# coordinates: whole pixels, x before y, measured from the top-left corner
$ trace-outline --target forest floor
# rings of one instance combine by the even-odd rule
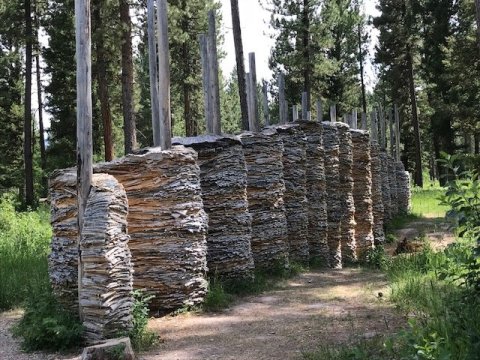
[[[306,272],[277,284],[275,288],[259,295],[238,297],[228,309],[213,313],[190,312],[154,319],[149,322],[149,328],[160,336],[161,342],[152,351],[140,354],[139,358],[144,360],[245,359],[301,359],[306,352],[314,351],[322,346],[347,346],[364,339],[391,334],[406,326],[406,314],[401,314],[388,299],[389,290],[386,276],[379,271],[356,268],[347,268],[342,270],[317,270]],[[10,328],[22,315],[18,310],[0,314],[0,359],[21,360],[75,359],[75,356],[41,353],[22,353],[18,340],[11,337]],[[448,229],[448,225],[441,219],[428,217],[412,220],[395,232],[399,241],[406,237],[410,240],[425,235],[434,247],[441,248],[454,241],[454,237]],[[391,254],[395,248],[394,244],[386,246],[386,251]]]

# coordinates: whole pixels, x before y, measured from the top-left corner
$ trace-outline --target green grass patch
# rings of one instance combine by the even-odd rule
[[[13,199],[4,195],[0,200],[0,310],[7,310],[22,305],[32,293],[37,293],[49,285],[47,257],[50,250],[51,228],[49,221],[49,212],[45,207],[33,212],[16,212]]]
[[[448,206],[440,205],[440,202],[439,198],[445,193],[445,189],[436,187],[429,188],[412,188],[412,214],[431,218],[444,218],[446,213],[449,209]]]

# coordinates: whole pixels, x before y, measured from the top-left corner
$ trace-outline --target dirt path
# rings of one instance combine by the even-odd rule
[[[314,350],[319,344],[330,344],[349,343],[363,337],[368,338],[381,334],[393,332],[406,323],[383,297],[378,297],[379,293],[385,294],[387,284],[384,276],[378,272],[364,271],[357,269],[346,269],[333,271],[316,271],[303,274],[285,283],[280,289],[267,292],[261,295],[244,298],[230,309],[222,313],[204,314],[188,314],[152,320],[150,324],[151,329],[157,332],[165,342],[156,350],[140,357],[145,360],[190,359],[301,359],[302,352]]]
[[[219,313],[196,314],[190,313],[150,320],[150,328],[159,334],[163,341],[155,350],[139,355],[142,360],[249,359],[302,359],[302,353],[314,350],[320,345],[346,345],[361,339],[394,332],[405,325],[405,320],[388,301],[388,288],[385,276],[379,272],[357,269],[314,271],[305,273],[281,284],[277,288],[257,296],[251,296],[239,299],[231,308]],[[10,328],[22,315],[18,312],[0,313],[0,360],[39,360],[72,359],[72,357],[41,353],[26,354],[21,351],[18,341],[11,336]],[[406,237],[410,240],[425,234],[435,248],[442,248],[455,240],[446,223],[438,219],[421,219],[409,223],[395,234],[400,240]],[[389,245],[387,251],[392,252],[396,245]]]

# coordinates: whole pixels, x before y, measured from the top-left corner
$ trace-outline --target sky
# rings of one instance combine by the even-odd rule
[[[245,59],[248,59],[248,53],[255,52],[257,73],[257,79],[271,79],[271,72],[268,67],[268,58],[274,42],[268,35],[272,33],[268,30],[269,12],[263,9],[258,0],[239,0],[240,17],[244,54]],[[224,49],[226,56],[223,60],[220,65],[224,74],[228,76],[234,68],[235,64],[235,54],[232,30],[232,25],[230,4],[230,0],[220,0],[222,5],[224,44]],[[377,43],[378,35],[377,31],[373,29],[369,29],[371,38],[370,51],[370,56],[367,60],[366,69],[366,81],[368,90],[374,87],[376,79],[375,73],[371,62],[375,44]],[[364,14],[378,17],[379,13],[375,7],[378,0],[365,0]],[[248,61],[246,61],[246,70],[248,73]]]

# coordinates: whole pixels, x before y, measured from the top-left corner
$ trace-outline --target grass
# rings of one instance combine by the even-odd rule
[[[51,228],[49,222],[49,214],[46,208],[42,208],[35,212],[16,213],[13,200],[7,196],[3,196],[0,200],[0,310],[5,310],[20,306],[27,300],[30,294],[38,292],[42,289],[48,287],[48,268],[47,259],[51,235]]]
[[[417,216],[421,216],[429,218],[443,218],[448,210],[448,206],[439,205],[439,201],[438,198],[445,193],[445,189],[437,187],[429,187],[425,188],[412,188],[412,214]]]

